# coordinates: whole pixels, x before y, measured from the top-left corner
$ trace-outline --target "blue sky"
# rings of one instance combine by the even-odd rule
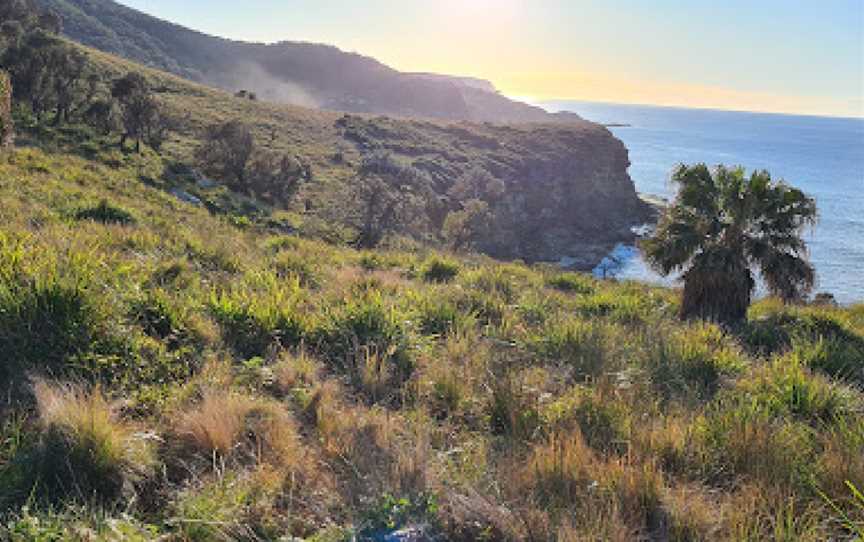
[[[375,57],[397,69],[471,75],[491,79],[505,94],[534,99],[572,98],[591,100],[864,117],[864,0],[728,0],[722,1],[638,0],[380,0],[348,1],[326,0],[121,0],[124,4],[205,32],[236,39],[259,41],[300,40],[327,43]]]

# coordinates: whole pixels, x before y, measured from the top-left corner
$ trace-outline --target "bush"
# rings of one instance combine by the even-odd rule
[[[444,336],[456,330],[460,327],[470,326],[473,319],[472,315],[464,313],[449,299],[443,297],[442,292],[433,292],[419,300],[419,321],[421,332],[427,335]]]
[[[611,364],[619,362],[611,354],[610,328],[608,324],[572,319],[566,319],[547,325],[540,335],[533,338],[532,347],[538,354],[550,362],[559,363],[571,368],[579,376],[596,376],[604,372],[611,372],[616,368]]]
[[[343,307],[332,312],[328,319],[316,333],[317,338],[314,342],[324,358],[333,366],[350,372],[361,367],[370,355],[382,358],[385,362],[394,366],[394,376],[399,383],[408,378],[413,370],[413,363],[409,354],[408,336],[402,322],[393,308],[385,305],[379,291],[373,289],[361,293],[353,298],[346,299]]]
[[[222,328],[224,340],[239,355],[247,359],[264,356],[271,346],[287,347],[298,345],[304,336],[305,328],[299,316],[293,309],[294,302],[290,300],[270,297],[264,293],[255,294],[231,293],[224,292],[211,295],[209,306],[215,318]]]
[[[204,391],[199,403],[182,414],[175,425],[175,431],[183,443],[203,457],[209,459],[215,454],[222,459],[234,458],[242,462],[268,462],[275,465],[291,464],[299,455],[299,444],[293,422],[279,406],[220,389],[209,389]]]
[[[62,373],[69,369],[70,360],[82,357],[94,348],[100,329],[99,312],[81,283],[52,275],[37,279],[19,275],[6,275],[0,268],[0,352],[4,352],[5,360],[0,366],[0,376],[4,382],[23,377],[26,370],[44,370],[50,373]]]
[[[426,263],[421,271],[421,275],[424,281],[428,282],[443,283],[453,280],[459,273],[459,265],[455,262],[450,261],[437,258],[433,258]]]
[[[93,207],[80,210],[75,214],[75,218],[79,220],[89,220],[99,222],[106,224],[114,224],[129,225],[135,223],[135,218],[131,213],[124,209],[110,205],[106,200],[102,199],[99,204]]]
[[[643,363],[648,372],[653,386],[664,399],[703,400],[710,399],[718,389],[722,377],[738,374],[745,366],[742,354],[730,345],[720,329],[713,324],[697,324],[682,330],[663,329],[654,334],[649,335],[646,354]]]
[[[550,287],[564,292],[578,294],[589,294],[594,292],[594,287],[590,278],[584,275],[573,273],[563,273],[548,280],[546,284]]]
[[[0,480],[7,489],[6,498],[25,499],[35,495],[40,500],[54,504],[71,501],[85,503],[95,500],[105,504],[113,503],[124,497],[130,498],[129,491],[149,474],[156,461],[151,441],[147,435],[120,421],[113,406],[105,399],[99,389],[88,392],[77,386],[55,384],[38,379],[33,387],[41,424],[40,437],[32,446],[22,449],[7,467],[0,470]]]

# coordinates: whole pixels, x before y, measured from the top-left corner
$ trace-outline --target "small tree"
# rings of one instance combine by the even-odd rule
[[[684,289],[681,310],[682,318],[698,317],[732,325],[745,319],[755,285],[753,270],[758,270],[771,292],[787,301],[800,299],[811,290],[815,279],[814,271],[807,259],[806,245],[801,236],[804,227],[815,223],[817,216],[815,201],[782,181],[774,182],[767,171],[756,171],[746,178],[744,169],[719,166],[711,172],[703,163],[692,167],[679,166],[671,178],[678,186],[678,194],[672,205],[664,212],[654,236],[641,244],[649,263],[659,272],[665,275],[677,270],[683,271]]]
[[[431,196],[430,181],[425,174],[413,167],[398,163],[387,153],[377,153],[365,158],[346,195],[350,209],[347,221],[359,232],[354,244],[364,248],[374,248],[390,233],[402,233],[419,237],[425,232],[428,221],[426,213],[427,203]]]
[[[13,81],[14,89],[13,97],[21,103],[27,103],[39,123],[44,115],[53,109],[56,103],[56,90],[51,68],[58,41],[57,38],[43,31],[39,30],[26,35],[17,46],[10,47],[4,52],[3,65],[7,66]]]
[[[465,202],[471,200],[480,200],[492,205],[499,201],[505,195],[505,184],[500,180],[491,175],[487,170],[479,167],[474,167],[458,178],[448,192],[448,196],[452,199],[458,202]]]
[[[248,126],[239,121],[230,121],[211,126],[207,131],[204,140],[195,153],[196,158],[204,172],[225,182],[233,191],[248,191],[247,181],[247,167],[252,157],[255,147],[254,139]]]
[[[445,240],[451,248],[457,251],[473,248],[481,239],[487,235],[491,226],[492,217],[489,205],[484,201],[477,199],[472,199],[464,202],[461,210],[450,212],[445,219],[442,230],[442,234]]]
[[[131,72],[125,76],[114,81],[111,93],[119,105],[121,122],[123,129],[120,141],[120,147],[124,148],[127,140],[132,139],[135,143],[135,151],[140,153],[142,141],[152,143],[156,142],[160,144],[167,126],[164,121],[161,109],[150,91],[149,86],[143,75]]]
[[[306,167],[296,158],[287,154],[282,155],[264,150],[256,150],[248,166],[247,179],[248,191],[258,196],[283,205],[288,205],[296,194],[302,182],[306,176]]]

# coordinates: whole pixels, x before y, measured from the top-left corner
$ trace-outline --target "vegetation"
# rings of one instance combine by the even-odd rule
[[[667,274],[676,270],[683,271],[684,288],[681,311],[682,318],[699,317],[725,323],[737,323],[744,319],[756,284],[752,269],[757,268],[770,292],[787,301],[801,300],[812,289],[816,274],[806,258],[806,246],[800,235],[804,227],[815,223],[817,214],[815,201],[781,181],[776,183],[766,171],[754,172],[748,179],[743,168],[729,169],[719,165],[713,172],[701,164],[692,167],[680,166],[672,176],[680,188],[674,204],[665,211],[654,237],[643,243],[647,258],[660,273]]]
[[[864,477],[864,398],[860,377],[864,324],[862,307],[786,306],[778,299],[758,301],[743,326],[730,331],[709,323],[681,323],[676,292],[547,269],[415,250],[366,252],[285,234],[261,225],[239,226],[227,216],[177,201],[167,190],[140,182],[134,172],[151,171],[165,159],[151,152],[125,155],[109,145],[117,167],[63,153],[14,149],[0,160],[2,214],[0,348],[15,355],[4,362],[0,462],[3,536],[16,539],[126,536],[144,541],[165,535],[194,540],[297,537],[336,540],[419,523],[452,540],[680,539],[841,539],[861,530],[863,518],[855,488]]]
[[[141,130],[140,153],[118,148],[116,127],[108,134],[75,110],[54,127],[58,101],[37,121],[27,100],[15,111],[21,146],[0,154],[0,445],[0,539],[21,540],[326,540],[377,540],[395,529],[420,525],[431,536],[451,540],[851,540],[864,529],[861,489],[864,471],[864,308],[764,299],[749,307],[745,321],[734,327],[677,318],[683,304],[675,291],[467,254],[443,253],[421,242],[473,200],[493,208],[512,195],[474,167],[518,154],[512,128],[450,126],[303,112],[219,93],[86,51],[100,78],[100,102],[122,110],[121,100],[147,88],[171,118],[184,109],[193,114],[172,128],[158,153]],[[233,191],[194,172],[194,156],[222,126],[248,112],[252,148],[244,185]],[[268,206],[277,198],[250,185],[257,152],[301,157],[313,171],[283,207]],[[324,224],[315,207],[345,216],[343,224]],[[358,205],[347,210],[337,204],[353,189]],[[423,162],[443,149],[460,159]],[[558,138],[538,127],[542,146]],[[370,144],[362,154],[342,137]],[[108,93],[117,80],[133,90]]]

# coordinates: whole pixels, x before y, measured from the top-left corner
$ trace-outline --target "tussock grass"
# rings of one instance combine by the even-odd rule
[[[849,540],[864,517],[851,486],[864,479],[864,419],[861,371],[864,312],[861,307],[785,306],[773,299],[756,303],[745,326],[735,329],[678,321],[674,291],[477,257],[463,258],[409,245],[380,251],[358,251],[309,236],[313,229],[301,224],[295,236],[268,221],[266,209],[217,188],[202,207],[187,205],[165,191],[185,182],[158,155],[122,155],[104,143],[91,160],[32,148],[11,150],[0,161],[0,388],[0,537],[63,539],[90,530],[96,539],[115,528],[130,540],[167,536],[182,539],[344,539],[376,521],[400,518],[402,504],[451,540]],[[135,216],[134,225],[71,219],[84,202],[104,201]],[[459,271],[442,281],[424,277],[435,261]],[[42,379],[35,390],[24,384],[34,374],[76,381],[76,386]],[[253,217],[243,227],[225,218],[224,210]],[[293,210],[275,220],[307,220]]]
[[[2,496],[4,501],[36,498],[39,502],[84,504],[94,502],[110,505],[122,499],[135,499],[135,485],[150,476],[156,463],[154,448],[155,436],[120,420],[115,406],[109,403],[98,388],[88,391],[78,385],[54,383],[37,378],[32,385],[39,417],[38,437],[28,445],[20,447],[7,466],[0,470],[0,478],[6,488]]]

